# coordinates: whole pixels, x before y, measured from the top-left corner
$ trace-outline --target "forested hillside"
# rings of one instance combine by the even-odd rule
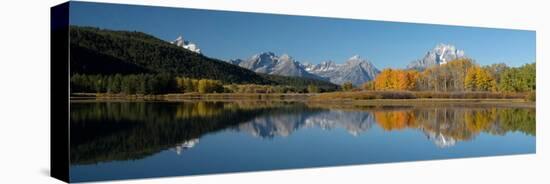
[[[117,31],[86,27],[71,26],[70,32],[71,60],[71,87],[73,92],[109,92],[154,93],[177,92],[176,77],[183,77],[195,79],[207,79],[220,81],[225,84],[250,84],[290,86],[303,89],[310,85],[318,85],[324,90],[335,90],[339,87],[329,82],[295,77],[285,77],[265,75],[261,75],[249,70],[181,48],[159,39],[141,32]]]
[[[90,74],[136,73],[150,72],[157,73],[166,73],[176,75],[180,75],[192,78],[203,78],[220,80],[231,83],[257,83],[266,84],[270,82],[251,71],[214,59],[180,48],[164,41],[140,32],[114,31],[103,30],[95,28],[72,26],[70,32],[71,37],[70,41],[71,45],[71,73]]]

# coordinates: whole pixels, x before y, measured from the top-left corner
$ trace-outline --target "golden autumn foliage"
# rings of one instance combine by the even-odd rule
[[[374,90],[411,90],[445,92],[468,91],[497,91],[497,81],[495,78],[496,74],[491,70],[500,71],[493,68],[489,67],[482,68],[472,60],[467,58],[461,58],[449,62],[445,64],[429,67],[421,72],[414,70],[385,69],[374,79],[373,84],[364,83],[363,86],[364,89],[374,88]]]
[[[175,117],[179,119],[189,118],[200,117],[211,117],[219,115],[224,112],[222,111],[225,110],[221,108],[217,108],[216,104],[209,103],[203,102],[199,102],[195,103],[184,103],[180,104],[180,107],[178,107],[175,113]]]
[[[466,76],[464,82],[464,86],[465,86],[467,90],[474,91],[495,91],[496,89],[496,82],[490,72],[485,69],[478,67],[472,67],[467,71]]]
[[[469,131],[473,133],[477,133],[482,131],[487,130],[490,128],[492,123],[494,123],[497,118],[497,110],[495,109],[489,109],[487,110],[480,110],[468,112],[465,113],[465,119],[466,127]]]
[[[424,70],[421,74],[418,80],[417,89],[421,90],[434,91],[465,91],[464,82],[466,73],[469,68],[476,66],[473,60],[466,58],[462,58],[454,60],[442,65],[438,65],[430,67]]]
[[[374,81],[369,81],[362,84],[363,91],[364,90],[370,90],[368,91],[374,90]]]
[[[400,130],[410,128],[420,128],[425,131],[444,135],[452,138],[456,140],[468,140],[473,138],[477,135],[482,132],[501,135],[509,131],[520,131],[530,135],[535,135],[536,131],[535,124],[535,111],[531,109],[501,109],[497,108],[479,109],[458,109],[444,108],[426,109],[419,108],[413,109],[374,111],[373,114],[375,121],[381,129],[388,131]]]
[[[416,89],[416,86],[419,75],[418,71],[412,70],[405,70],[389,69],[385,69],[374,79],[374,89],[377,90],[412,90]]]
[[[220,93],[224,91],[223,85],[221,81],[217,80],[203,79],[194,79],[182,77],[176,77],[176,80],[175,80],[177,88],[180,92],[189,92],[210,93]]]
[[[415,124],[415,116],[413,112],[411,111],[376,111],[378,112],[374,112],[375,121],[379,124],[379,126],[385,130],[389,131],[392,130],[398,130],[403,129],[409,127],[413,127]]]

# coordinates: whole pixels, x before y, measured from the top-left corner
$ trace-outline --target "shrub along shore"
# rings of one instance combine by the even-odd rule
[[[339,92],[323,93],[312,97],[311,100],[318,100],[316,101],[325,100],[360,100],[383,99],[524,99],[530,101],[535,101],[534,96],[535,96],[534,92],[522,93],[491,92],[436,92],[414,91],[354,91],[350,92]]]
[[[74,100],[83,99],[101,99],[105,100],[112,99],[141,100],[288,100],[301,101],[324,102],[355,101],[394,100],[416,102],[444,101],[463,102],[479,102],[476,100],[488,100],[505,102],[510,101],[516,101],[530,102],[535,101],[535,92],[523,93],[484,92],[427,92],[405,91],[351,91],[349,92],[310,93],[176,93],[153,95],[133,94],[129,95],[123,94],[95,93],[73,93],[70,98]]]

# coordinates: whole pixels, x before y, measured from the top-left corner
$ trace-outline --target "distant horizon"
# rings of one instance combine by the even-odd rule
[[[71,2],[70,25],[97,27],[103,29],[137,31],[146,33],[168,42],[175,40],[180,34],[187,41],[197,44],[203,55],[210,57],[228,61],[232,59],[246,59],[261,52],[272,52],[279,56],[285,54],[302,63],[318,64],[325,61],[332,61],[340,65],[354,55],[358,55],[374,64],[379,69],[390,68],[404,68],[412,61],[420,59],[429,51],[440,44],[452,45],[465,52],[465,55],[482,65],[501,63],[516,67],[524,64],[536,62],[536,31],[469,27],[365,20],[254,13],[159,7],[81,2]]]

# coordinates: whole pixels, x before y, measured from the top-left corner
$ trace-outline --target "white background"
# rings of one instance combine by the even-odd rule
[[[550,183],[550,168],[548,142],[548,104],[549,84],[550,76],[548,59],[549,43],[550,5],[545,4],[545,0],[495,1],[456,0],[452,1],[432,0],[385,0],[378,2],[367,2],[347,0],[307,0],[165,0],[158,2],[151,0],[104,0],[104,2],[115,2],[137,4],[260,12],[380,20],[505,28],[528,29],[537,31],[537,95],[537,155],[506,156],[436,161],[429,161],[306,169],[185,177],[178,177],[117,181],[117,183],[292,183],[300,182],[309,183],[402,183],[407,182],[440,183]],[[21,1],[2,1],[0,23],[0,183],[62,183],[57,180],[49,177],[49,83],[50,62],[49,51],[49,8],[64,1],[57,0]]]

